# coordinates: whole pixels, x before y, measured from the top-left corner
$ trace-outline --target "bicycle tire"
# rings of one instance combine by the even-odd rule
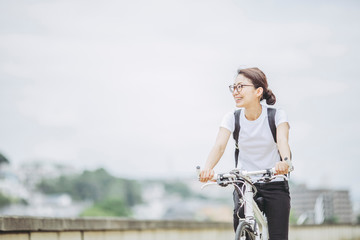
[[[245,222],[246,221],[240,221],[235,233],[235,240],[255,240],[255,236],[252,228],[249,223]]]

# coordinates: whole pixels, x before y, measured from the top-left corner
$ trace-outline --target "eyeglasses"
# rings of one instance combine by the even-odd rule
[[[239,92],[246,86],[254,86],[254,85],[238,84],[236,85],[231,85],[230,84],[229,89],[232,94],[235,90],[236,88],[237,92]]]

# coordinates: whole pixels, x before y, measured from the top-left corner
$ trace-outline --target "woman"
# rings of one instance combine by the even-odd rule
[[[269,88],[265,74],[258,68],[239,69],[234,85],[229,86],[237,106],[235,107],[242,108],[240,115],[240,129],[238,145],[240,152],[238,157],[239,161],[238,168],[250,171],[268,169],[274,167],[277,174],[287,174],[289,169],[288,160],[290,157],[290,149],[288,142],[289,126],[285,112],[281,109],[277,109],[275,114],[276,136],[276,143],[269,126],[267,115],[267,106],[260,103],[264,98],[267,104],[271,105],[275,104],[276,100],[275,96]],[[264,211],[268,221],[269,235],[271,240],[282,239],[280,240],[288,239],[289,214],[290,210],[290,199],[288,183],[281,178],[277,178],[269,183],[256,184],[258,191],[257,197],[262,197],[264,201]],[[211,150],[204,167],[200,174],[200,181],[205,182],[211,180],[214,174],[213,169],[223,155],[230,136],[234,131],[235,121],[235,116],[232,111],[223,118],[215,144]],[[237,214],[239,208],[238,199],[234,193],[234,229],[236,230],[239,220]],[[244,217],[243,209],[239,210],[240,216]]]

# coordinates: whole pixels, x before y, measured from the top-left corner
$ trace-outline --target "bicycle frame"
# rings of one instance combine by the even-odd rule
[[[269,240],[268,225],[267,220],[265,216],[259,207],[254,199],[254,186],[250,176],[255,175],[264,174],[262,178],[258,180],[267,182],[278,177],[284,178],[284,180],[288,180],[286,176],[282,175],[275,175],[275,168],[264,170],[246,172],[248,171],[242,171],[235,169],[229,173],[221,174],[219,175],[215,174],[213,180],[216,180],[217,182],[206,183],[201,187],[203,188],[209,185],[218,184],[222,186],[226,186],[230,184],[235,186],[237,194],[239,194],[239,204],[243,204],[244,208],[245,219],[240,218],[238,222],[244,221],[250,225],[253,232],[256,240]],[[243,183],[245,187],[244,191],[236,184],[240,182]],[[200,167],[197,167],[198,176],[200,172]],[[292,171],[293,167],[289,170]],[[268,177],[264,176],[268,174]],[[241,201],[242,198],[243,203]]]
[[[254,195],[251,184],[246,181],[245,182],[245,192],[243,198],[245,202],[244,203],[244,208],[245,220],[251,224],[254,228],[256,235],[255,239],[257,240],[268,239],[268,227],[267,220],[263,213],[262,213],[253,197]],[[256,223],[254,220],[255,217]]]

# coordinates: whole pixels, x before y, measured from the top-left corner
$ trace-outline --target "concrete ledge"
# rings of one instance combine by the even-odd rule
[[[118,218],[50,218],[34,217],[7,216],[3,217],[0,217],[0,232],[22,232],[45,231],[92,231],[115,230],[133,230],[178,229],[185,229],[189,230],[194,229],[209,229],[213,228],[220,229],[232,229],[232,223],[222,222],[200,222],[196,221],[174,220],[169,221],[163,220],[138,220]]]
[[[168,221],[162,220],[139,220],[119,218],[50,218],[5,216],[0,218],[0,239],[3,240],[156,240],[179,240],[186,239],[190,240],[217,239],[234,239],[234,232],[232,228],[232,223],[220,222],[208,222],[188,221],[172,220]],[[340,240],[338,239],[351,240],[360,239],[360,225],[316,225],[290,226],[289,240],[317,239],[318,240]]]

